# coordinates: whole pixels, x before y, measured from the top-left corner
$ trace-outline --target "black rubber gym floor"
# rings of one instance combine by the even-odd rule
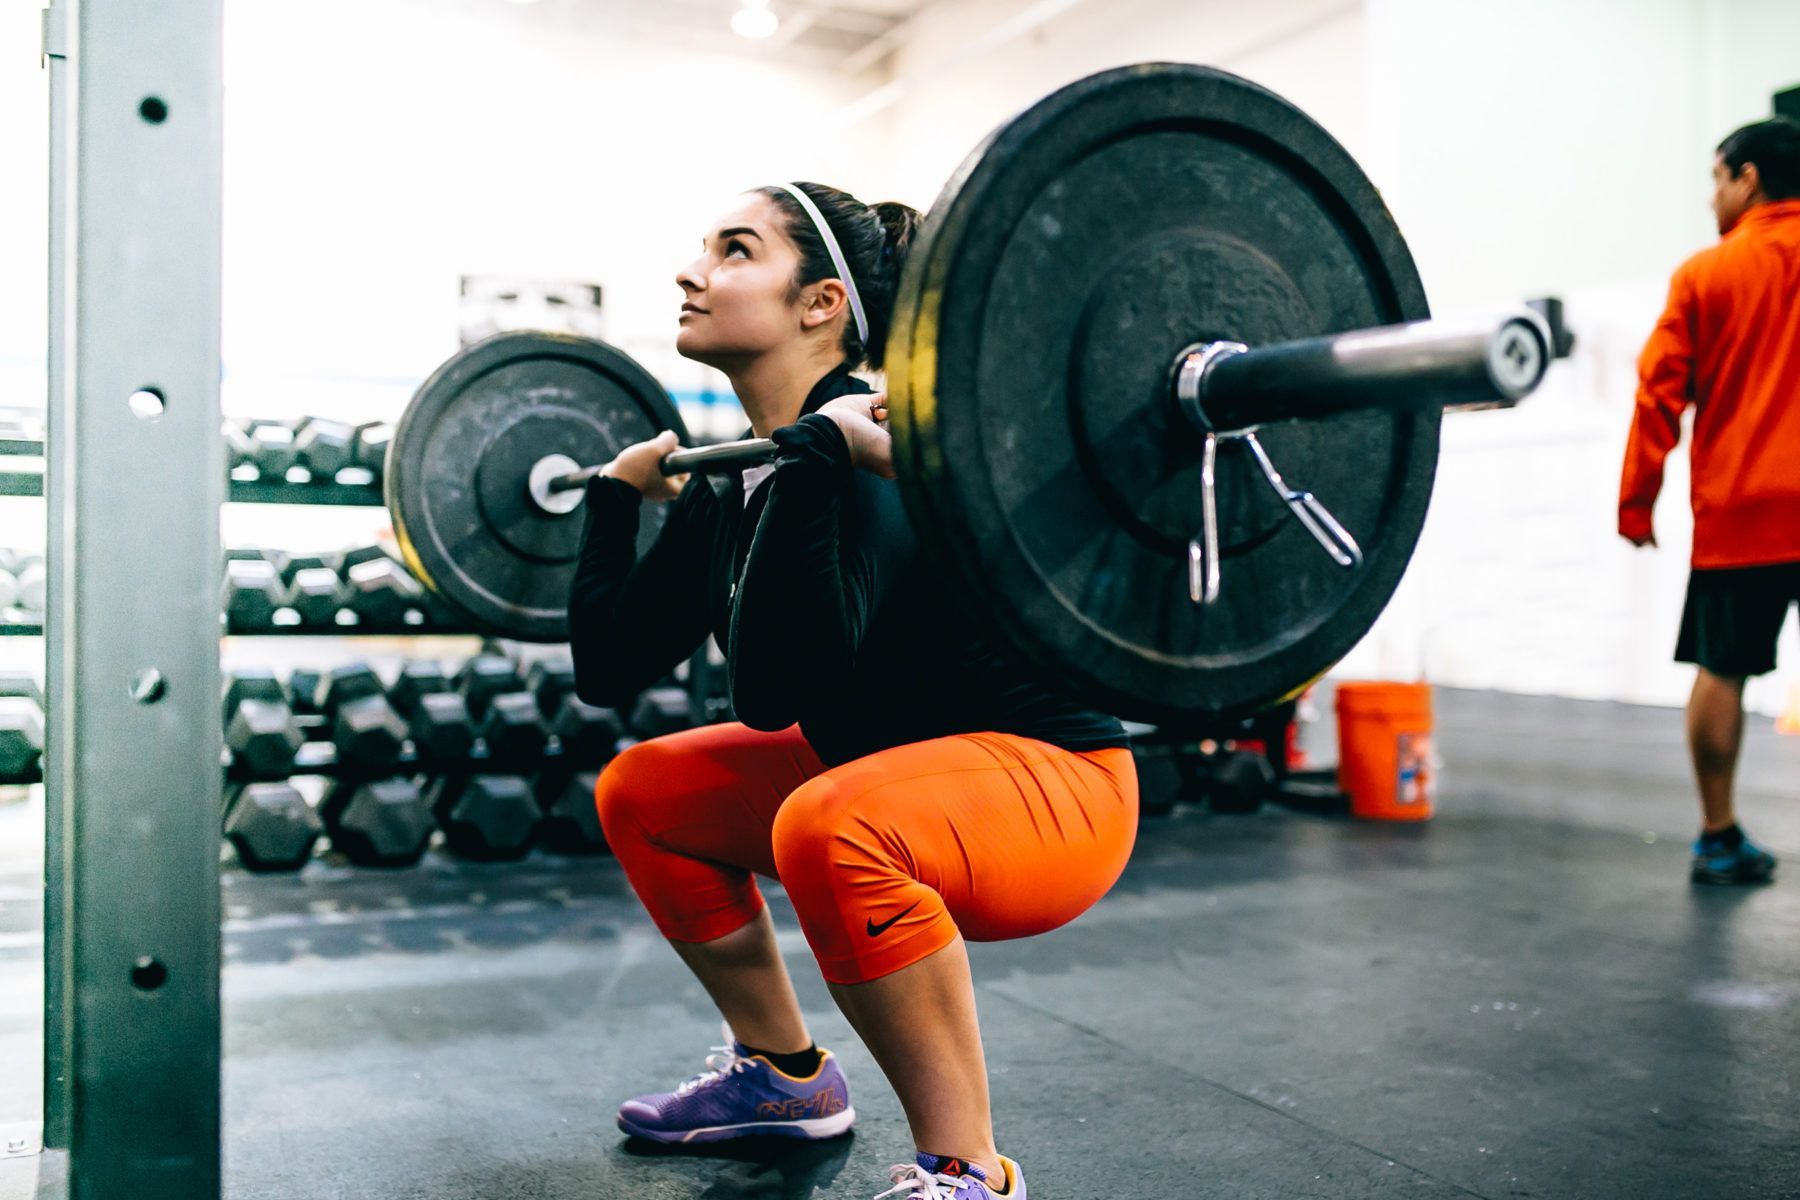
[[[1788,861],[1775,885],[1752,890],[1694,890],[1685,879],[1694,814],[1676,711],[1440,690],[1440,747],[1447,760],[1438,819],[1423,827],[1370,826],[1273,810],[1242,818],[1186,810],[1145,824],[1131,867],[1111,896],[1075,925],[1033,941],[974,948],[1001,1147],[1023,1163],[1036,1200],[1217,1197],[1768,1197],[1800,1195],[1800,746],[1754,719],[1741,776],[1744,823]],[[770,889],[800,993],[818,1038],[844,1058],[862,1119],[854,1136],[815,1147],[698,1155],[645,1152],[614,1131],[614,1104],[697,1071],[719,1028],[703,995],[649,925],[611,861],[474,867],[432,856],[421,869],[388,874],[316,864],[295,879],[226,872],[226,1175],[233,1200],[254,1198],[872,1197],[911,1150],[897,1102],[828,999],[786,903]],[[27,1117],[36,1090],[36,879],[9,854],[0,918],[0,1126]],[[35,1159],[0,1161],[0,1197],[30,1196]]]

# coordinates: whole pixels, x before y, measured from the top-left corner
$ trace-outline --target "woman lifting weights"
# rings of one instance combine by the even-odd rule
[[[882,396],[850,372],[881,368],[900,268],[920,214],[898,203],[869,206],[834,188],[802,182],[761,188],[742,196],[705,237],[701,255],[681,273],[680,354],[724,371],[758,435],[778,444],[774,463],[738,474],[666,479],[658,465],[678,445],[672,432],[622,450],[587,489],[587,525],[569,607],[578,694],[593,704],[622,704],[714,636],[725,651],[737,721],[663,736],[628,748],[601,775],[596,798],[607,839],[655,923],[718,1006],[728,1030],[703,1072],[669,1091],[626,1100],[617,1119],[626,1133],[663,1142],[703,1142],[751,1136],[833,1137],[855,1119],[843,1070],[809,1035],[754,876],[780,879],[834,998],[897,1092],[914,1138],[916,1162],[893,1168],[887,1197],[928,1200],[1027,1196],[1019,1165],[997,1152],[966,943],[1026,937],[1072,921],[1105,894],[1125,867],[1137,829],[1137,778],[1121,724],[1075,703],[993,649],[923,563],[893,478]],[[640,558],[635,548],[643,502],[672,502],[659,537]]]

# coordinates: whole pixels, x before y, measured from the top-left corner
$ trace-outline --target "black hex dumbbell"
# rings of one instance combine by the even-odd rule
[[[324,829],[322,821],[292,784],[283,782],[249,783],[230,797],[224,820],[224,836],[236,851],[240,864],[255,872],[297,871],[309,860]]]
[[[34,674],[27,671],[7,670],[0,672],[0,698],[10,698],[29,699],[41,708],[44,702],[44,694],[41,685]]]
[[[347,573],[350,567],[363,563],[391,560],[393,556],[380,544],[366,544],[336,553],[333,557],[333,563],[341,573]]]
[[[340,606],[356,613],[359,623],[381,627],[398,626],[405,623],[410,614],[424,603],[424,591],[418,581],[397,562],[384,556],[378,559],[354,563],[346,567],[338,599]]]
[[[425,660],[412,660],[403,664],[393,684],[388,690],[389,697],[401,715],[410,717],[421,697],[428,694],[453,692],[453,684],[438,662]]]
[[[619,741],[625,734],[624,724],[615,710],[586,704],[570,692],[563,697],[549,728],[560,744],[564,756],[571,765],[592,766],[602,765],[614,756]]]
[[[334,556],[310,554],[299,555],[293,554],[283,554],[279,566],[283,584],[291,587],[296,576],[301,570],[329,567],[335,572],[339,565]]]
[[[340,422],[309,416],[300,423],[295,440],[295,449],[300,462],[316,480],[331,482],[341,470],[353,465],[355,430],[352,426]]]
[[[0,783],[25,776],[37,766],[44,749],[43,716],[40,707],[28,700],[13,698],[0,699]]]
[[[293,424],[270,421],[256,421],[250,426],[251,458],[263,480],[274,482],[283,482],[289,470],[299,463]]]
[[[354,766],[364,772],[389,770],[400,762],[409,734],[408,725],[384,695],[361,697],[338,704],[332,719],[332,740],[338,751],[340,763]]]
[[[463,696],[452,690],[452,682],[437,662],[412,661],[404,664],[389,692],[389,698],[409,725],[413,742],[421,759],[436,765],[451,764],[467,759],[474,747],[475,725]]]
[[[319,812],[334,849],[357,865],[393,867],[414,865],[424,855],[434,831],[433,815],[417,785],[411,779],[391,778],[366,781],[340,779],[329,787]]]
[[[647,689],[638,698],[632,710],[630,721],[631,730],[638,738],[645,740],[690,728],[694,725],[691,699],[687,691],[682,687],[666,686]]]
[[[317,714],[320,687],[323,680],[323,674],[319,669],[310,667],[297,667],[290,670],[285,689],[286,697],[291,708],[297,714]]]
[[[254,560],[233,560],[228,562],[224,595],[224,606],[230,628],[240,630],[264,630],[275,626],[275,613],[286,606],[288,597],[275,563],[259,558]]]
[[[455,688],[466,697],[471,714],[479,720],[485,716],[490,701],[497,695],[522,691],[525,687],[516,666],[509,658],[495,654],[481,654],[466,661],[454,676]]]
[[[332,667],[321,676],[315,696],[315,708],[325,717],[341,762],[363,775],[385,771],[400,761],[405,745],[408,727],[389,702],[379,675],[365,662],[352,662]]]
[[[228,723],[240,703],[245,700],[256,700],[280,703],[286,702],[288,698],[282,683],[273,671],[259,667],[238,667],[226,673],[223,686],[223,717]]]
[[[527,779],[513,775],[478,774],[445,776],[435,781],[429,789],[432,810],[445,836],[446,848],[460,857],[482,860],[517,859],[530,851],[542,815]]]
[[[43,693],[34,676],[22,673],[8,672],[0,675],[0,781],[25,776],[37,767],[44,750]]]
[[[412,740],[419,756],[426,764],[441,768],[445,765],[461,763],[471,755],[475,741],[475,724],[469,713],[465,697],[453,692],[423,694],[414,707],[408,720]]]
[[[508,768],[529,769],[544,755],[548,734],[535,698],[527,691],[496,694],[489,701],[484,715],[476,722],[476,734],[484,742],[493,761]]]
[[[28,614],[42,614],[46,611],[47,591],[47,569],[42,556],[28,554],[20,558],[15,575],[17,583],[16,606]]]
[[[290,774],[305,737],[295,722],[282,685],[273,672],[263,668],[236,668],[226,678],[223,690],[224,743],[232,755],[234,769],[242,775],[265,780],[280,779]]]
[[[315,693],[314,704],[315,710],[331,717],[344,702],[365,697],[385,695],[385,689],[379,676],[368,663],[357,661],[334,666],[320,675]]]
[[[294,610],[303,626],[334,626],[340,609],[342,582],[337,573],[329,567],[308,567],[295,572],[285,597],[285,606]]]
[[[358,425],[355,431],[353,449],[353,464],[370,472],[375,482],[380,483],[383,474],[386,452],[393,433],[393,426],[383,420]]]
[[[535,785],[535,794],[543,815],[539,830],[540,844],[547,850],[562,855],[588,855],[606,852],[607,846],[598,815],[596,796],[598,773],[586,772],[571,775],[562,770],[541,774]]]
[[[223,423],[223,434],[226,445],[226,456],[228,472],[247,465],[254,465],[255,448],[251,436],[251,422],[241,419],[231,419]]]
[[[1257,811],[1270,796],[1275,784],[1274,769],[1266,755],[1260,751],[1228,748],[1211,757],[1200,781],[1200,789],[1212,811],[1220,813],[1244,814]]]
[[[552,659],[542,659],[532,663],[526,675],[525,686],[538,700],[540,711],[546,714],[557,713],[564,698],[575,691],[575,673],[572,660],[556,658]]]
[[[295,723],[292,712],[284,702],[245,699],[238,703],[226,726],[225,743],[231,754],[234,769],[243,775],[264,780],[280,779],[292,773],[298,751],[305,741],[304,734]]]

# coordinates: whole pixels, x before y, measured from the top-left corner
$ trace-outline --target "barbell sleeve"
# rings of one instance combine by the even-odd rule
[[[1489,318],[1425,321],[1366,329],[1255,348],[1221,342],[1191,347],[1177,363],[1176,398],[1187,417],[1202,430],[1228,432],[1280,421],[1312,419],[1365,409],[1423,409],[1437,406],[1449,411],[1512,406],[1539,385],[1554,354],[1547,329],[1539,315],[1523,310]]]

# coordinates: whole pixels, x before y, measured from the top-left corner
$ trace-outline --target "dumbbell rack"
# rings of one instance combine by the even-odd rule
[[[383,502],[382,488],[378,483],[345,483],[315,480],[300,482],[255,479],[243,480],[233,478],[228,483],[228,501],[236,503],[328,505],[343,506],[381,506]]]
[[[385,507],[380,479],[360,482],[285,477],[280,479],[239,478],[240,462],[228,482],[227,499],[232,503]],[[239,626],[227,623],[224,632],[230,636],[380,637],[471,636],[478,632],[459,624],[428,603],[414,608],[424,620],[417,622],[300,623]],[[674,679],[688,688],[700,720],[714,719],[727,709],[712,695],[715,669],[704,646]],[[0,460],[0,496],[39,496],[43,490],[42,472],[8,470]],[[45,448],[41,439],[0,435],[0,458],[42,456]],[[42,621],[5,620],[0,614],[0,636],[37,636],[43,633]]]
[[[393,760],[378,767],[350,763],[330,744],[310,740],[303,747],[290,770],[282,775],[260,775],[223,756],[221,766],[227,784],[280,782],[296,777],[317,777],[329,779],[380,779],[397,776],[496,773],[538,774],[546,771],[587,769],[596,765],[570,757],[554,740],[529,759],[512,759],[496,756],[478,743],[467,755],[451,760],[432,759],[409,747]],[[43,783],[42,764],[35,764],[26,770],[0,777],[0,786],[12,787]]]
[[[231,473],[227,498],[232,502],[254,503],[380,506],[383,502],[380,472],[372,459],[357,458],[332,471],[329,479],[313,473],[311,465],[301,458],[296,463],[305,472],[300,479],[239,474],[247,466],[260,471],[254,460],[234,451],[227,438]],[[45,448],[35,413],[0,409],[0,458],[43,458]],[[33,497],[43,495],[44,481],[42,470],[16,470],[0,465],[0,496]],[[243,427],[274,426],[281,423],[267,420],[243,420],[234,423]],[[338,482],[341,475],[355,471],[369,478]],[[298,428],[318,419],[309,417],[293,423]]]
[[[240,463],[228,481],[227,498],[230,503],[383,507],[383,488],[378,478],[353,482],[306,477],[277,479],[239,476]],[[360,622],[353,624],[277,624],[242,627],[228,625],[224,632],[231,636],[283,636],[380,637],[436,635],[468,635],[475,632],[444,620],[439,614],[421,606],[422,623]],[[12,469],[0,461],[0,496],[34,497],[43,495],[44,479],[41,471]],[[44,443],[36,437],[0,435],[0,459],[42,456],[45,452]],[[7,619],[0,613],[0,636],[42,636],[42,620]],[[372,476],[368,469],[352,467],[345,472],[357,470]],[[23,614],[9,610],[14,619]]]
[[[345,506],[380,506],[384,503],[381,486],[376,483],[357,483],[314,480],[298,481],[233,478],[228,483],[228,501],[235,503],[330,505]],[[39,471],[0,471],[0,496],[21,497],[40,497],[43,493],[43,477]],[[0,456],[42,454],[42,443],[26,443],[0,439]],[[9,449],[16,446],[28,446],[30,449]]]
[[[409,608],[406,620],[372,620],[347,605],[336,610],[330,622],[318,620],[245,624],[222,614],[223,634],[235,637],[285,636],[347,638],[445,636],[475,637],[478,632],[459,622],[425,596]],[[379,477],[352,483],[306,477],[309,466],[302,458],[297,471],[278,478],[244,477],[258,465],[240,457],[228,482],[227,499],[233,503],[385,507]],[[46,447],[35,428],[0,422],[0,496],[39,496],[44,492],[42,472],[8,468],[7,457],[43,456]],[[716,694],[717,670],[706,646],[659,686],[686,690],[698,724],[729,717],[729,704]],[[0,610],[0,636],[43,636],[42,619],[21,619],[25,610]],[[344,766],[315,746],[303,754],[292,774],[344,774]],[[0,786],[42,782],[41,768],[0,779]],[[396,770],[421,770],[435,765],[413,756],[393,765]],[[258,778],[227,762],[228,779],[240,783]],[[467,762],[452,765],[463,771],[480,769],[482,753]],[[554,770],[559,755],[554,745],[540,766]],[[340,473],[376,476],[369,468],[354,464]],[[346,563],[339,577],[348,582],[350,564]],[[293,609],[282,606],[290,618],[298,616]],[[347,623],[339,623],[345,613],[355,618]]]

